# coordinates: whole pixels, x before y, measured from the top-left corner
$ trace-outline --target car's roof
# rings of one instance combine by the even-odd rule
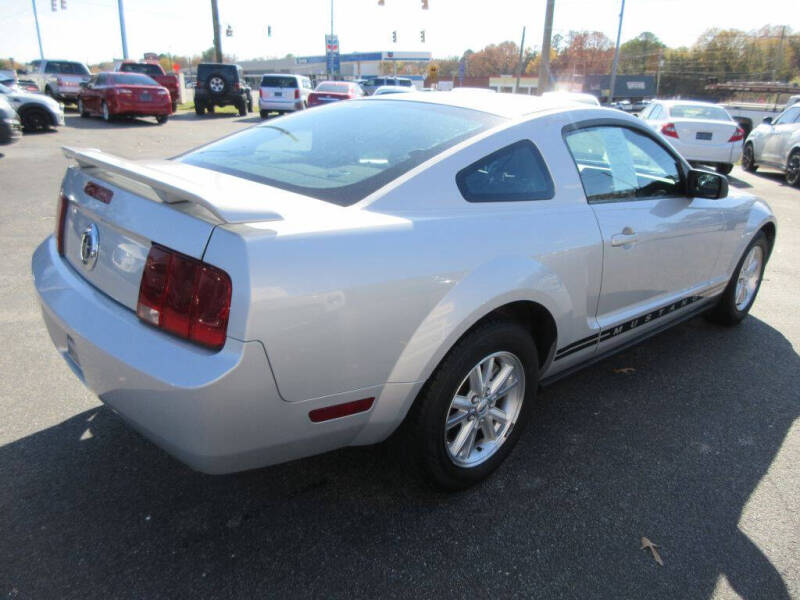
[[[657,99],[652,102],[658,102],[667,106],[683,105],[685,104],[706,106],[713,107],[719,107],[719,105],[714,103],[703,101],[693,100],[689,99],[683,100],[678,100],[674,99],[670,100],[661,100]]]
[[[509,118],[517,118],[525,115],[548,110],[569,109],[582,108],[576,103],[565,104],[561,99],[517,94],[491,93],[482,93],[478,91],[473,93],[429,92],[412,91],[404,94],[393,94],[384,96],[371,96],[358,101],[394,101],[417,102],[457,107],[475,110]],[[585,105],[585,109],[600,108]]]
[[[302,77],[307,78],[307,76],[305,75],[296,74],[292,73],[265,73],[260,76],[265,77],[295,77],[299,78]]]

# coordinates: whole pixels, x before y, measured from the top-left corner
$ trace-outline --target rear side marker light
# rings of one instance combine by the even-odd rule
[[[665,136],[671,137],[677,139],[679,138],[678,134],[675,127],[674,123],[667,123],[661,127],[661,133]]]
[[[55,231],[58,255],[64,256],[64,241],[66,217],[69,201],[65,194],[62,191],[59,195],[57,211],[57,217]]]
[[[106,204],[110,203],[113,196],[113,192],[106,188],[90,181],[84,187],[84,193],[89,196],[94,198]]]
[[[727,142],[733,142],[740,141],[745,138],[744,137],[744,131],[741,127],[737,127],[736,131],[734,133]]]
[[[312,410],[308,413],[311,421],[316,423],[351,415],[367,411],[371,408],[374,402],[374,397],[362,399]]]
[[[153,244],[147,258],[141,281],[137,306],[137,314],[141,320],[175,335],[213,349],[221,349],[225,343],[232,291],[231,281],[227,273],[215,267],[157,244]]]

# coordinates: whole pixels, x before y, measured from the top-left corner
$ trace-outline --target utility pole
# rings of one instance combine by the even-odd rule
[[[522,63],[523,55],[525,40],[526,27],[523,25],[522,35],[519,58],[517,68],[516,81],[514,91],[515,94],[518,93],[520,82],[522,67]]]
[[[661,70],[664,65],[663,51],[659,52],[658,63],[657,73],[656,86],[656,97],[660,96],[659,95],[660,84],[661,74]]]
[[[36,1],[32,0],[32,4],[35,22],[38,44],[40,55],[40,59],[44,60],[43,48],[42,43],[39,25],[38,16],[36,5]]]
[[[217,0],[211,0],[212,16],[214,31],[214,44],[216,60],[219,64],[223,62],[221,43],[219,19],[217,3]]]
[[[126,34],[126,30],[124,17],[123,0],[118,0],[118,6],[121,36],[123,55],[123,59],[128,59],[128,52]]]
[[[539,95],[548,90],[550,86],[550,55],[552,32],[552,27],[554,8],[554,0],[547,0],[543,39],[542,46],[537,91]]]
[[[608,98],[609,103],[613,101],[614,95],[617,71],[620,51],[621,31],[623,19],[625,3],[625,0],[622,0],[618,29],[617,39],[610,80],[609,99]]]

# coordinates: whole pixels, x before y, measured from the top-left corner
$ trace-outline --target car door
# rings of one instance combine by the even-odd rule
[[[763,152],[761,160],[782,168],[783,167],[790,137],[797,126],[795,122],[800,116],[800,106],[794,106],[785,110],[772,124],[771,129],[765,138]]]
[[[597,320],[606,337],[605,349],[624,343],[633,334],[632,329],[655,327],[655,315],[668,317],[678,308],[697,300],[702,292],[708,288],[723,239],[724,215],[712,200],[686,197],[684,162],[649,130],[605,119],[600,125],[572,126],[564,137],[578,169],[587,199],[593,210],[602,234],[604,246],[601,292],[597,308]]]

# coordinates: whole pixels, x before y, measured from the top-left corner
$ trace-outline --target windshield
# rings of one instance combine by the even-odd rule
[[[682,104],[680,105],[675,105],[670,108],[670,116],[677,118],[703,119],[708,120],[731,121],[729,114],[722,107],[688,104]]]
[[[9,94],[14,92],[8,87],[2,84],[0,84],[0,93],[5,94]]]
[[[394,100],[369,101],[355,100],[297,113],[251,128],[198,149],[180,158],[182,162],[263,183],[344,206],[353,204],[435,155],[462,141],[504,121],[502,117],[468,109]]]
[[[114,84],[129,85],[140,85],[161,86],[157,82],[148,76],[134,73],[123,74],[117,73],[110,76],[110,83]]]

